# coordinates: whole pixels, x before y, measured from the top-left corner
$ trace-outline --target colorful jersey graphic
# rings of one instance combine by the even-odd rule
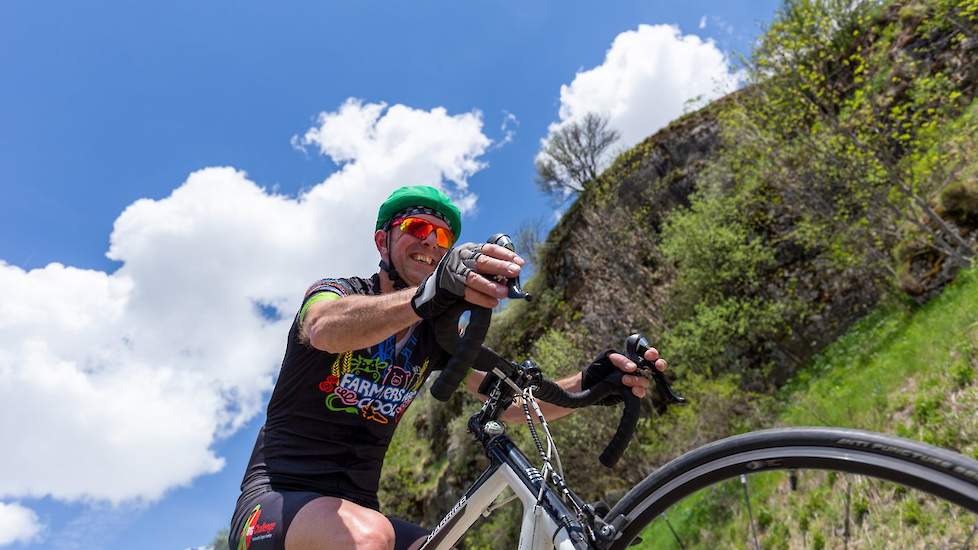
[[[338,355],[332,364],[329,373],[317,388],[326,394],[324,404],[331,411],[358,414],[364,418],[381,424],[396,423],[413,400],[426,376],[429,362],[427,357],[422,364],[406,368],[392,363],[391,357],[365,356],[359,351]],[[410,355],[416,336],[412,336],[402,350],[402,364]]]

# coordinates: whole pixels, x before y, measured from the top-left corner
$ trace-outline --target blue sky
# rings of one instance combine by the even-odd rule
[[[554,206],[533,184],[533,160],[551,126],[567,123],[589,110],[606,111],[628,146],[682,113],[683,102],[697,95],[713,96],[730,87],[736,68],[721,56],[746,52],[779,3],[768,0],[729,2],[317,2],[277,4],[247,1],[142,3],[111,2],[45,3],[14,0],[0,3],[0,249],[0,390],[0,431],[9,449],[0,464],[0,526],[0,548],[185,548],[204,544],[226,524],[284,345],[285,329],[306,282],[320,275],[368,274],[375,260],[368,227],[378,199],[400,183],[438,183],[467,205],[462,239],[476,241],[534,219],[554,222]]]

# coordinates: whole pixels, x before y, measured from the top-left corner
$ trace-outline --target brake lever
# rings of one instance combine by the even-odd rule
[[[644,354],[651,346],[646,338],[640,334],[636,333],[629,336],[625,341],[626,356],[638,366],[638,374],[652,379],[655,383],[658,392],[662,399],[669,403],[673,403],[683,405],[689,403],[685,398],[675,393],[664,374],[655,367],[653,363],[644,358]]]
[[[508,298],[513,299],[525,299],[532,302],[532,295],[526,292],[521,288],[519,276],[512,278],[505,278],[508,290]],[[502,246],[515,253],[515,246],[509,236],[503,233],[499,233],[491,236],[486,243]],[[502,282],[502,276],[499,282]]]

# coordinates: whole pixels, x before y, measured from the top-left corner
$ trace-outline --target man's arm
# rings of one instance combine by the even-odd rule
[[[406,289],[401,291],[373,296],[361,295],[352,295],[340,298],[318,301],[310,305],[302,320],[301,330],[303,335],[314,348],[332,353],[341,353],[373,345],[407,328],[420,320],[410,304],[416,289]]]
[[[330,293],[326,299],[310,304],[301,318],[301,336],[315,348],[332,353],[339,353],[375,344],[421,320],[415,311],[432,313],[430,305],[440,300],[432,299],[417,308],[411,304],[417,290],[413,288],[377,296],[350,295],[340,298],[338,294]],[[457,298],[463,298],[470,303],[491,308],[498,304],[499,299],[508,295],[506,286],[489,279],[496,275],[517,276],[524,261],[513,252],[494,243],[478,246],[479,253],[473,255],[472,266],[461,270],[462,282],[449,280],[462,288],[454,289]],[[429,298],[438,297],[438,280],[425,279],[422,285],[431,291]],[[476,246],[467,244],[454,249],[449,255],[456,254],[463,248],[471,249]],[[438,276],[445,261],[444,257],[435,272]],[[446,300],[442,297],[442,306]]]

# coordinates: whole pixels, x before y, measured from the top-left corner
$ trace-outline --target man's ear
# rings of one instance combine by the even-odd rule
[[[385,262],[389,262],[389,257],[387,247],[387,232],[383,230],[376,230],[374,235],[375,245],[381,257]]]

